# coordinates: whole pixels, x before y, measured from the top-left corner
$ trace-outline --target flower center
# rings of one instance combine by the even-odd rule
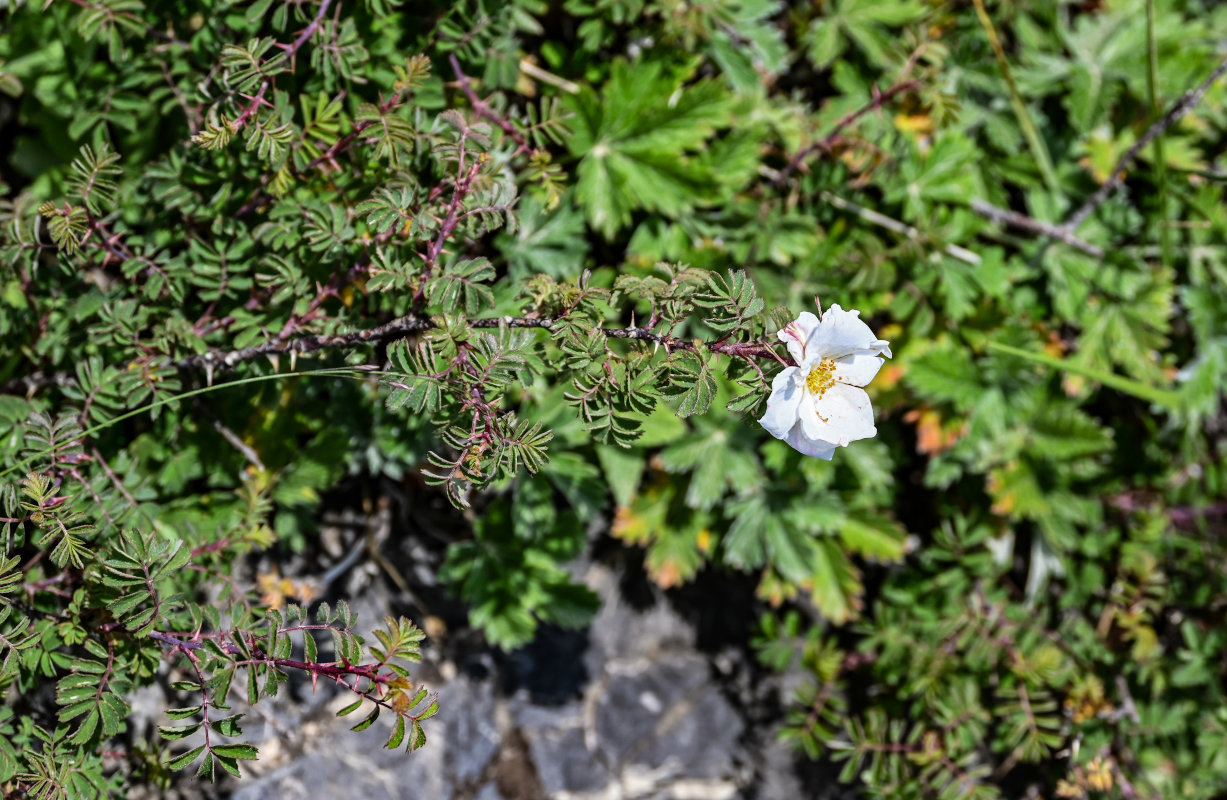
[[[806,388],[820,399],[835,382],[834,374],[835,366],[833,359],[826,358],[822,360],[812,368],[806,379]]]

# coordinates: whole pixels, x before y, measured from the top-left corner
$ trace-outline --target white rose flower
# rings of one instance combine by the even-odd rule
[[[759,421],[771,434],[805,455],[831,460],[837,446],[846,446],[852,441],[875,436],[876,432],[870,399],[863,389],[878,372],[883,362],[882,356],[891,357],[889,343],[879,339],[859,317],[859,311],[846,311],[833,304],[820,318],[806,311],[778,333],[798,366],[785,368],[774,378],[766,412]]]

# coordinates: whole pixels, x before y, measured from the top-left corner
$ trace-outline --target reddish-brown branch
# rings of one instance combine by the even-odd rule
[[[244,655],[244,659],[235,662],[235,666],[264,665],[277,669],[292,669],[304,672],[312,676],[313,681],[321,677],[330,679],[373,702],[391,708],[388,703],[372,693],[374,687],[384,687],[399,680],[400,676],[394,670],[382,671],[382,664],[349,664],[343,661],[325,662],[311,662],[294,659],[272,657],[260,651],[251,637],[246,640],[246,652],[239,645],[221,638],[204,637],[192,633],[188,639],[181,635],[168,634],[152,630],[148,635],[153,640],[172,646],[171,653],[182,652],[199,672],[197,651],[205,645],[207,639],[212,638],[217,646],[228,655]],[[358,688],[358,683],[364,679],[370,682],[370,688],[364,691]],[[323,629],[329,626],[301,626],[297,629]],[[356,679],[353,686],[345,681],[349,677]]]
[[[517,148],[513,156],[531,153],[536,149],[528,141],[524,134],[507,118],[493,109],[488,102],[478,97],[472,86],[470,78],[462,71],[458,60],[454,53],[449,56],[449,60],[461,88],[473,109],[478,116],[491,122],[496,125],[513,141],[517,144]]]
[[[235,133],[239,132],[250,118],[253,117],[262,105],[270,105],[263,99],[270,85],[270,81],[266,80],[262,83],[256,95],[249,98],[250,102],[235,120],[230,123],[232,131]]]
[[[830,151],[841,132],[863,116],[880,108],[896,96],[919,86],[921,82],[917,79],[901,80],[884,91],[879,91],[875,85],[872,90],[873,96],[868,104],[849,113],[837,121],[833,129],[823,138],[802,149],[790,159],[788,163],[773,180],[773,184],[777,186],[783,185],[788,179],[802,164],[806,158],[819,151]]]
[[[455,230],[460,220],[461,208],[483,163],[482,158],[477,157],[466,173],[463,166],[464,146],[462,137],[461,146],[461,159],[455,187],[452,198],[448,206],[438,234],[430,244],[424,257],[428,270],[433,270],[447,240]]]

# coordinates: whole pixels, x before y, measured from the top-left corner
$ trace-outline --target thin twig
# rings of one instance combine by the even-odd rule
[[[196,403],[197,408],[201,409],[211,420],[213,427],[251,464],[259,471],[265,471],[265,467],[254,449],[240,438],[236,433],[227,426],[209,409],[203,403]]]
[[[1180,99],[1170,106],[1166,113],[1148,128],[1145,132],[1121,157],[1113,168],[1108,180],[1077,209],[1061,227],[1072,233],[1104,202],[1122,185],[1126,172],[1141,151],[1200,102],[1211,86],[1227,72],[1227,58],[1225,58],[1200,85],[1185,93]]]
[[[892,231],[913,241],[922,242],[926,236],[917,229],[874,210],[867,208],[825,190],[821,194],[822,198],[838,208],[848,211],[869,222]],[[974,266],[980,265],[981,259],[976,253],[956,245],[948,244],[943,247],[943,251],[952,257]]]
[[[1167,170],[1163,135],[1155,137],[1153,148],[1153,156],[1158,184],[1159,224],[1160,247],[1164,264],[1172,264],[1175,259],[1172,249],[1172,231],[1167,224],[1168,206],[1168,189]],[[1147,103],[1152,114],[1161,110],[1158,95],[1158,63],[1155,0],[1146,0],[1147,44],[1148,67],[1147,74]]]
[[[520,59],[519,67],[522,72],[530,77],[558,88],[570,94],[577,94],[582,90],[579,85],[545,70],[533,63],[528,58]]]
[[[1060,226],[1038,220],[1024,214],[992,205],[978,198],[972,198],[970,207],[976,213],[998,224],[1016,228],[1041,236],[1053,238],[1097,259],[1104,256],[1103,249],[1079,238],[1071,232]]]

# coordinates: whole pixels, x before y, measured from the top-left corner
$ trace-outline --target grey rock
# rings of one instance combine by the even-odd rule
[[[616,659],[626,659],[649,656],[667,648],[684,648],[693,647],[695,637],[693,628],[664,602],[656,602],[648,609],[638,610],[631,606],[619,591],[617,574],[602,565],[593,565],[586,572],[584,582],[601,597],[602,605],[589,630],[589,648],[584,659],[591,674],[598,675],[605,664]]]
[[[486,784],[471,800],[505,800],[493,784]]]
[[[617,766],[636,765],[667,774],[695,778],[716,778],[730,775],[730,765],[744,726],[740,718],[711,681],[706,660],[694,653],[669,653],[643,666],[620,664],[611,669],[610,676],[596,700],[595,725],[598,751],[606,762]]]
[[[564,793],[575,794],[594,794],[617,782],[617,774],[588,749],[582,728],[576,724],[571,726],[557,727],[524,728],[524,734],[529,743],[531,757],[536,766],[543,787],[549,797],[558,797]]]
[[[450,798],[457,784],[477,782],[501,740],[494,719],[494,692],[489,683],[475,685],[466,678],[459,678],[439,690],[440,715],[426,725],[428,746],[414,753],[383,748],[394,724],[387,714],[368,730],[356,734],[348,730],[355,721],[349,717],[324,719],[312,725],[317,729],[309,731],[307,747],[303,754],[286,765],[245,783],[233,796],[238,800],[317,800],[322,797],[402,798]],[[349,701],[338,697],[337,707]]]

